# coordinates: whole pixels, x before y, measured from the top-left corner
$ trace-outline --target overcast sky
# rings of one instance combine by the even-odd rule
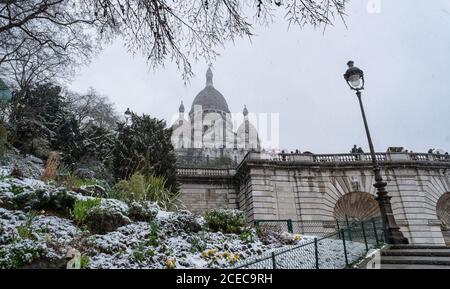
[[[281,19],[269,27],[256,27],[257,36],[250,41],[245,39],[227,45],[213,65],[215,87],[224,95],[232,112],[241,112],[245,103],[251,113],[280,113],[280,147],[288,150],[295,149],[317,153],[347,153],[355,143],[367,151],[367,142],[356,96],[349,89],[343,78],[347,61],[351,59],[366,73],[366,89],[363,94],[366,111],[374,142],[377,151],[385,151],[388,146],[401,146],[417,152],[425,152],[430,148],[450,150],[450,0],[399,0],[393,1],[381,0],[381,13],[374,13],[378,9],[367,9],[368,0],[353,0],[347,7],[347,28],[339,20],[323,34],[321,29],[291,27],[288,31],[286,22]],[[85,92],[91,86],[112,100],[119,111],[124,112],[128,106],[134,111],[170,120],[183,100],[188,111],[196,94],[204,88],[207,64],[202,62],[194,65],[195,76],[186,86],[174,65],[168,63],[165,68],[150,70],[142,57],[129,55],[121,42],[116,42],[101,53],[88,67],[81,69],[71,86],[74,91]]]

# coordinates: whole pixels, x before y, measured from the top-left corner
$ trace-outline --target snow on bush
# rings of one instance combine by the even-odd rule
[[[73,192],[63,188],[30,179],[19,180],[9,177],[0,179],[0,268],[23,268],[29,266],[35,268],[57,268],[66,266],[67,262],[66,256],[78,251],[84,267],[89,268],[231,268],[246,261],[268,255],[274,250],[283,250],[291,247],[275,238],[270,242],[263,243],[254,228],[248,227],[243,213],[236,210],[218,209],[206,214],[205,218],[193,214],[187,211],[171,212],[162,211],[156,204],[148,202],[133,202],[128,205],[124,202],[114,199],[98,199]],[[322,240],[328,249],[320,253],[320,261],[323,266],[344,266],[342,247],[339,240]],[[81,223],[74,210],[84,202],[95,202],[94,206],[86,208]],[[358,257],[363,252],[364,246],[349,243],[350,259]],[[289,236],[292,243],[297,245],[312,239],[307,237]],[[292,262],[292,258],[285,258],[284,262]],[[298,262],[304,262],[299,257]]]
[[[44,243],[31,240],[20,240],[0,247],[0,269],[13,269],[20,268],[45,254],[46,248]]]
[[[22,156],[17,154],[8,153],[0,157],[0,177],[9,176],[15,167],[22,173],[25,178],[39,179],[42,175],[43,171],[43,161],[40,159],[31,155]]]
[[[156,216],[160,210],[159,206],[155,203],[146,201],[142,202],[138,202],[134,201],[129,206],[129,216],[135,221],[145,221],[149,222],[153,220]]]
[[[26,214],[21,211],[9,211],[0,207],[0,268],[19,268],[32,262],[37,259],[45,259],[49,262],[59,259],[64,259],[69,245],[73,240],[81,231],[73,225],[71,221],[53,216],[35,216],[31,214]]]
[[[210,230],[217,232],[218,231],[229,233],[234,233],[239,234],[246,225],[246,220],[245,216],[243,212],[237,210],[221,209],[213,209],[205,214],[205,218],[206,224]]]

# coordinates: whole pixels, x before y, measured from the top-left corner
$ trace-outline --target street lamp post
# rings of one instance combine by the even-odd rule
[[[124,124],[128,125],[129,120],[132,114],[129,108],[127,108],[127,109],[124,114],[125,114],[125,117],[126,123]]]
[[[390,200],[392,200],[386,189],[387,183],[383,181],[381,174],[379,165],[376,156],[368,125],[361,97],[361,92],[364,88],[365,83],[363,71],[355,66],[353,61],[349,61],[347,64],[349,68],[344,75],[344,77],[351,89],[356,91],[356,93],[359,103],[367,137],[372,161],[375,178],[375,182],[374,186],[377,190],[377,199],[381,214],[386,227],[388,240],[386,241],[390,244],[408,244],[408,240],[404,237],[397,224],[394,217]]]

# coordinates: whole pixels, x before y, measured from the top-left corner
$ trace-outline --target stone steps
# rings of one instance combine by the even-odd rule
[[[440,246],[429,246],[407,245],[393,245],[381,251],[381,269],[450,269],[450,247]]]
[[[450,257],[446,257],[426,256],[382,256],[381,261],[382,264],[398,264],[429,265],[446,265],[450,266]]]
[[[382,264],[381,267],[381,269],[434,269],[438,270],[443,269],[450,269],[450,266],[434,265],[413,264]]]
[[[450,250],[448,249],[429,249],[425,250],[421,249],[397,249],[395,250],[390,250],[384,251],[382,252],[382,256],[420,256],[427,257],[425,256],[444,257],[450,257]]]
[[[419,249],[423,250],[428,249],[449,249],[450,251],[450,247],[446,246],[436,245],[389,245],[388,250],[407,249]]]

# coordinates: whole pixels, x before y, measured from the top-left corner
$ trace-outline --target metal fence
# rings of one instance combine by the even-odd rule
[[[287,232],[295,234],[308,235],[322,237],[334,233],[339,226],[336,221],[305,221],[283,220],[258,220],[254,222],[256,227],[261,227],[271,231],[280,232]],[[340,227],[345,227],[342,223]]]
[[[364,257],[370,249],[379,246],[385,242],[385,227],[381,218],[374,218],[370,220],[357,222],[339,221],[328,222],[318,221],[319,222],[307,221],[299,222],[288,220],[274,221],[256,221],[254,224],[261,228],[270,229],[298,234],[302,234],[303,240],[297,245],[285,247],[268,252],[256,257],[240,262],[235,265],[235,269],[340,269],[345,268]]]

